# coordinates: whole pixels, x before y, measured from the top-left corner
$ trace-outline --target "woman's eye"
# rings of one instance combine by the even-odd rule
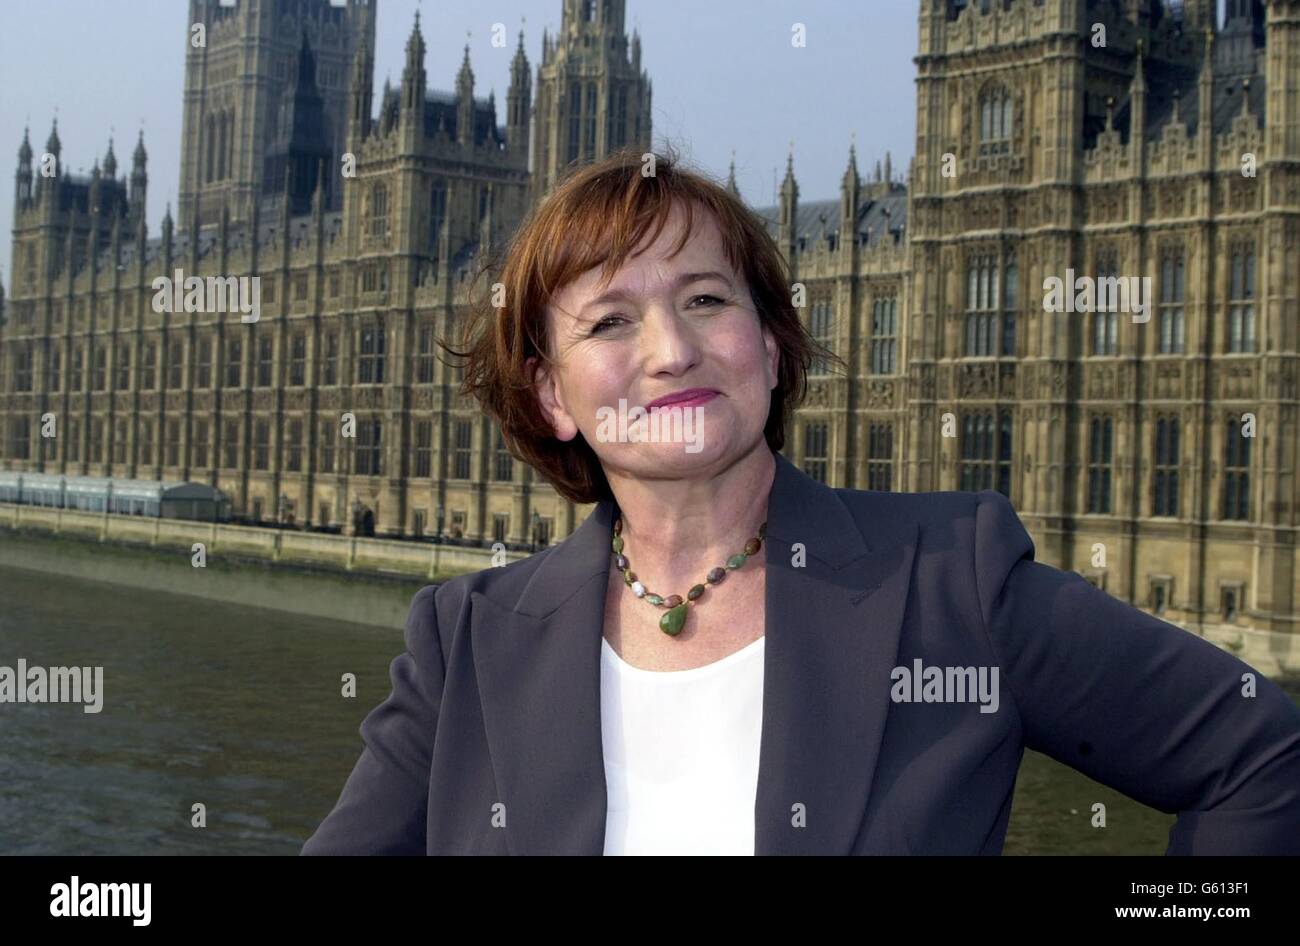
[[[724,301],[719,298],[711,295],[700,295],[693,298],[696,299],[703,299],[712,300],[711,305],[720,305]]]
[[[610,315],[603,318],[593,325],[591,330],[592,334],[597,334],[604,328],[616,325],[624,320],[619,316]]]

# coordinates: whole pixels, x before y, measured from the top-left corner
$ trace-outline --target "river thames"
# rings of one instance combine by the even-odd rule
[[[104,705],[100,713],[85,713],[81,704],[0,704],[0,854],[280,854],[294,854],[331,808],[362,747],[357,729],[366,714],[389,694],[388,664],[403,649],[402,630],[353,624],[0,567],[0,665],[14,666],[21,656],[29,666],[104,666]],[[1018,779],[1005,853],[1162,854],[1173,816],[1149,809],[1044,756],[1028,751]],[[356,698],[343,697],[341,677],[348,672],[356,676]],[[1092,827],[1092,805],[1106,804],[1106,828]],[[191,826],[195,804],[206,808],[206,827]],[[1287,690],[1300,703],[1300,690]]]

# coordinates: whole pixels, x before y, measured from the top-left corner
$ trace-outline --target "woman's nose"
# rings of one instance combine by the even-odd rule
[[[641,338],[647,371],[651,373],[662,372],[679,373],[694,364],[698,357],[698,345],[691,329],[670,307],[654,306],[644,318]]]

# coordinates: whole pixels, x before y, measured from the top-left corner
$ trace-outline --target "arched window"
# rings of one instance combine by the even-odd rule
[[[1113,419],[1108,416],[1094,416],[1090,422],[1089,439],[1087,512],[1092,513],[1111,513],[1111,487],[1113,456]]]
[[[569,93],[568,118],[569,124],[568,161],[572,162],[577,160],[579,156],[582,109],[581,98],[581,83],[575,82],[570,85]]]
[[[868,442],[868,490],[890,491],[892,482],[893,432],[890,423],[870,424]]]
[[[804,429],[804,445],[803,470],[810,477],[820,482],[827,483],[828,449],[828,424],[824,422],[808,422]]]
[[[234,173],[233,162],[233,157],[235,133],[234,124],[234,114],[233,110],[228,110],[225,115],[226,133],[225,178],[233,177]]]
[[[874,374],[893,374],[896,370],[897,326],[897,296],[889,295],[877,298],[873,303],[870,360],[870,371]]]
[[[206,159],[204,163],[204,183],[213,182],[215,170],[215,145],[216,137],[215,116],[208,116],[205,122],[203,131],[206,141]]]
[[[996,86],[983,91],[980,101],[980,137],[979,154],[984,155],[1009,153],[1011,140],[1014,136],[1013,101],[1008,89],[1000,86]]]
[[[992,255],[979,255],[970,257],[967,262],[968,274],[967,309],[965,328],[965,355],[969,357],[991,356],[995,354],[997,310],[999,303],[999,283],[996,257]]]
[[[1232,246],[1229,285],[1229,327],[1227,351],[1233,353],[1255,352],[1255,249],[1253,243],[1248,242]]]
[[[387,235],[388,225],[388,206],[386,185],[377,184],[372,187],[370,194],[369,219],[369,233],[372,238],[382,238]]]
[[[1162,354],[1184,353],[1185,349],[1184,312],[1185,290],[1184,284],[1185,266],[1181,246],[1170,246],[1162,253],[1158,329],[1158,352]]]
[[[1097,288],[1095,302],[1096,311],[1092,314],[1091,355],[1115,355],[1117,351],[1117,333],[1121,300],[1118,255],[1114,249],[1106,248],[1097,253],[1095,267],[1097,272],[1096,283]]]
[[[1014,252],[1007,257],[1005,269],[1001,341],[1001,354],[1005,356],[1014,356],[1016,352],[1016,332],[1019,304],[1019,283],[1018,268]]]
[[[218,118],[217,123],[218,132],[217,139],[217,168],[215,176],[216,180],[224,180],[227,176],[227,150],[228,120],[226,114],[222,113]]]
[[[994,488],[1010,499],[1013,440],[1012,416],[1010,410],[1004,409],[998,413],[995,430],[994,412],[990,410],[968,413],[963,418],[960,441],[959,488],[964,491],[977,491]]]
[[[1237,418],[1230,418],[1227,424],[1225,446],[1224,469],[1223,512],[1222,518],[1232,520],[1248,520],[1250,495],[1249,478],[1251,437],[1243,433],[1243,426]]]
[[[1179,420],[1175,417],[1159,417],[1156,422],[1153,479],[1153,516],[1177,516],[1179,493]]]
[[[809,323],[810,334],[818,344],[832,351],[835,345],[832,302],[828,299],[816,300],[811,307]],[[822,354],[814,358],[809,374],[821,375],[830,374],[830,360]]]

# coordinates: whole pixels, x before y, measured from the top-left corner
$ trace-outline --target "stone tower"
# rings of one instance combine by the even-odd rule
[[[269,188],[264,179],[272,150],[294,134],[294,128],[280,128],[282,122],[302,115],[302,109],[286,108],[286,100],[300,90],[304,45],[310,50],[325,139],[333,157],[344,152],[349,112],[348,87],[352,61],[361,40],[373,40],[377,0],[350,0],[342,7],[325,0],[238,0],[235,6],[225,7],[212,0],[189,0],[190,31],[186,58],[182,133],[179,221],[185,226],[219,223],[223,205],[229,205],[232,220],[248,219],[253,198]],[[282,181],[270,188],[279,192]],[[284,162],[270,162],[275,169]]]
[[[642,67],[640,38],[634,31],[630,43],[624,30],[625,0],[564,0],[560,33],[553,37],[543,34],[542,60],[538,70],[532,166],[534,199],[546,193],[570,164],[600,159],[625,146],[650,150],[652,84]]]

